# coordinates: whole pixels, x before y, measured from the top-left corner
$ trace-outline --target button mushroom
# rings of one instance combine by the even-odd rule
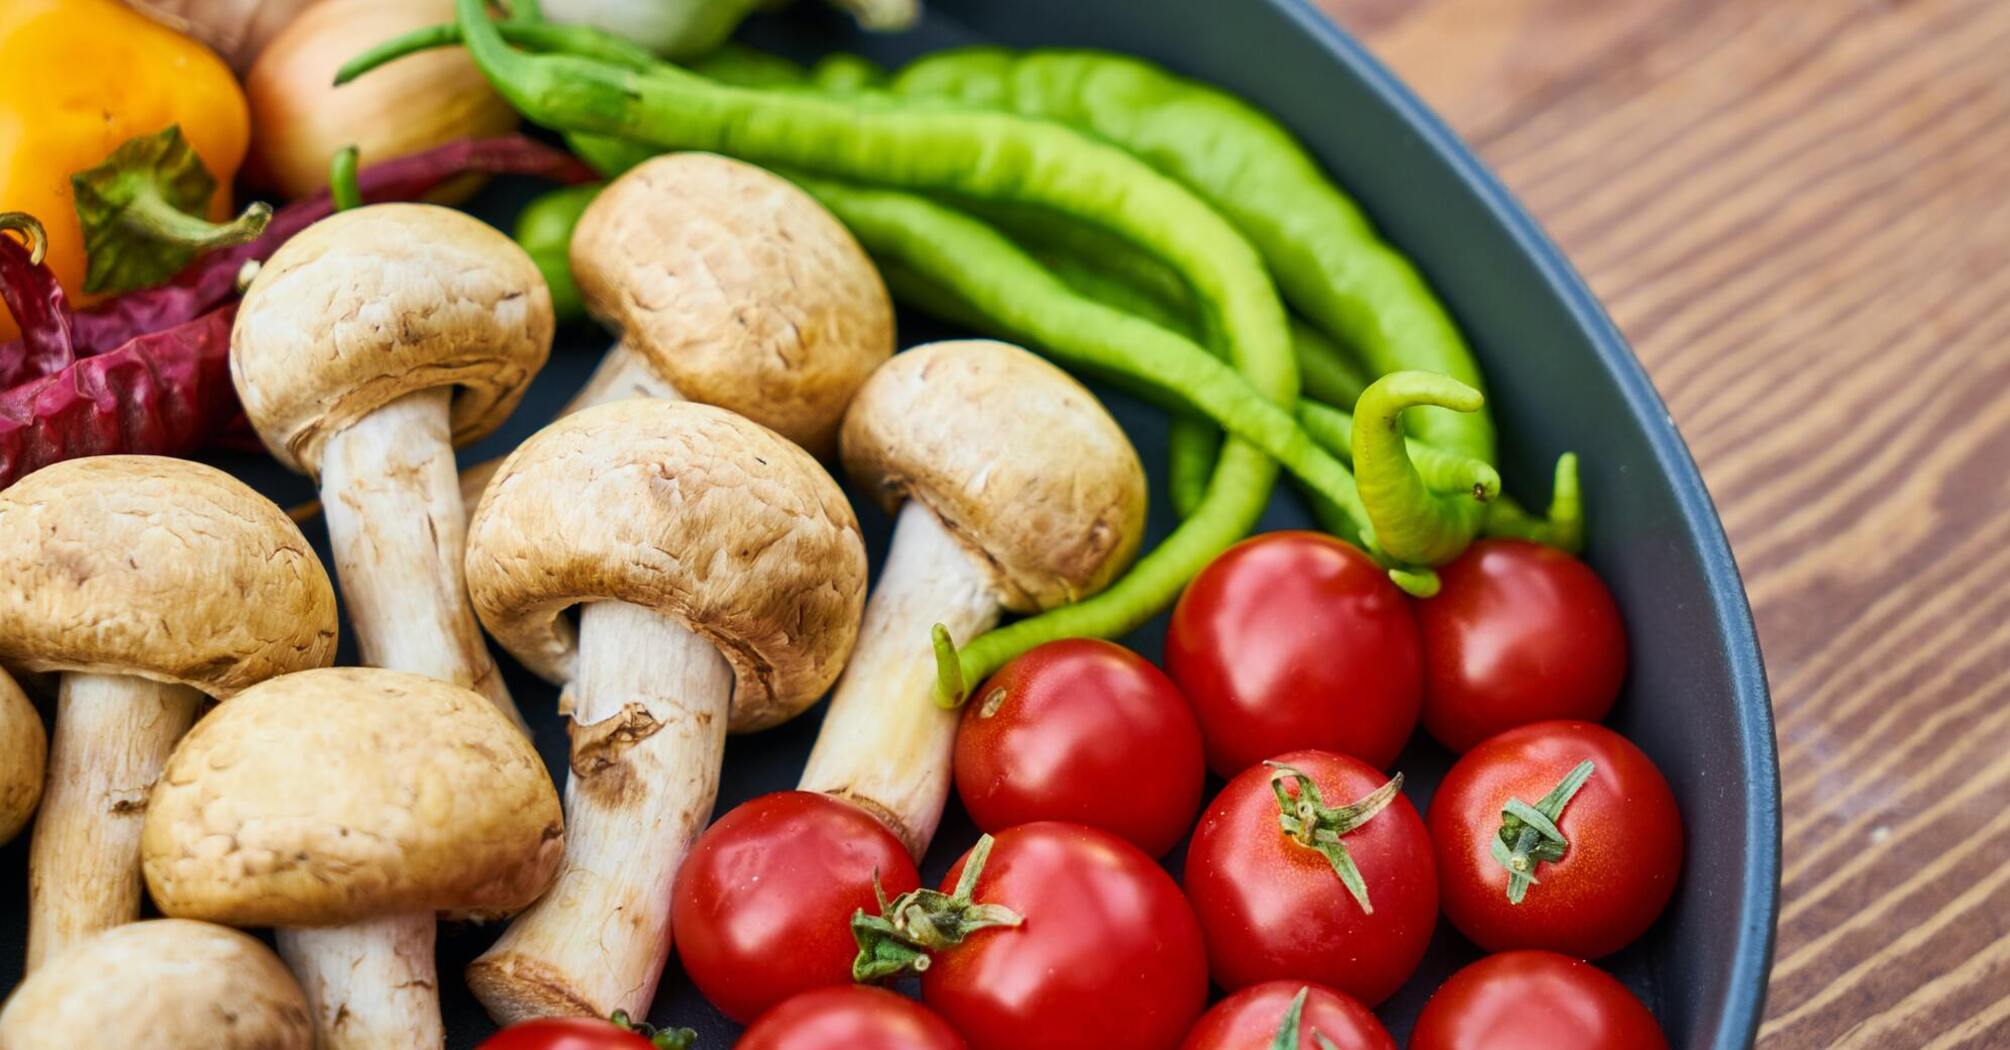
[[[891,545],[848,667],[833,696],[800,786],[849,800],[880,817],[918,858],[932,839],[947,795],[957,714],[934,703],[930,628],[939,623],[959,642],[989,629],[1005,610],[1029,613],[1077,600],[1103,588],[1133,556],[1142,537],[1147,495],[1143,468],[1122,430],[1088,391],[1052,365],[1018,347],[991,341],[954,341],[913,348],[884,365],[860,390],[845,419],[841,445],[848,475],[898,516]]]
[[[272,454],[287,466],[318,476],[336,568],[363,663],[427,675],[478,690],[516,720],[516,712],[466,601],[461,569],[466,515],[457,480],[453,448],[491,432],[507,418],[548,353],[554,325],[548,288],[532,261],[507,236],[462,213],[430,205],[386,204],[341,211],[294,236],[265,263],[244,296],[232,333],[232,375],[249,419]]]
[[[200,464],[151,456],[101,456],[54,463],[0,492],[0,660],[17,669],[62,672],[45,792],[30,847],[28,968],[81,937],[140,917],[139,833],[149,791],[175,742],[194,719],[204,694],[224,699],[268,677],[332,662],[337,630],[334,594],[325,571],[298,529],[274,504],[225,473]]]
[[[610,182],[583,214],[573,234],[570,253],[573,272],[589,309],[621,335],[566,412],[631,397],[680,398],[723,407],[774,430],[822,458],[831,455],[846,405],[860,384],[894,352],[892,304],[877,271],[849,231],[811,197],[784,179],[754,165],[711,154],[681,153],[655,157]],[[471,467],[463,476],[464,495],[471,506],[501,461]]]
[[[312,1050],[312,1031],[301,987],[269,948],[243,933],[220,926],[177,918],[138,922],[98,933],[54,956],[16,989],[0,1012],[0,1045],[10,1050],[74,1050],[99,1047],[144,1048],[151,1050]]]
[[[9,675],[0,670],[0,845],[11,840],[26,824],[41,797],[46,757],[46,739],[40,715],[25,694]]]
[[[669,884],[684,853],[712,809],[726,733],[771,727],[813,703],[837,676],[857,634],[868,569],[856,520],[840,488],[810,455],[773,432],[721,409],[689,403],[631,400],[590,409],[550,425],[511,455],[484,496],[471,526],[467,576],[478,614],[497,640],[533,670],[568,687],[572,766],[566,796],[569,843],[558,883],[468,969],[473,992],[499,1021],[564,1014],[646,1013],[671,944]],[[565,611],[580,605],[577,642]]]
[[[437,1050],[443,1041],[433,949],[436,912],[498,918],[525,907],[549,886],[563,849],[558,794],[530,742],[479,694],[434,679],[378,669],[342,668],[288,674],[247,690],[198,724],[175,750],[157,788],[143,828],[143,862],[148,888],[164,914],[236,925],[279,927],[278,947],[305,989],[320,1050]]]

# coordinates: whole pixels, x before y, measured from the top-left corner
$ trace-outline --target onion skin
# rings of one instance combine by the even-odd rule
[[[235,72],[243,74],[270,40],[317,0],[126,0],[129,5],[156,20],[202,42],[223,57]]]
[[[405,57],[339,88],[331,85],[337,68],[368,47],[411,30],[452,20],[452,0],[320,0],[273,38],[253,65],[244,83],[252,117],[252,155],[247,172],[253,181],[295,199],[324,190],[333,153],[354,144],[366,165],[432,148],[452,140],[502,135],[517,126],[517,113],[493,91],[462,49],[442,49]],[[471,181],[434,200],[463,198],[475,188]]]

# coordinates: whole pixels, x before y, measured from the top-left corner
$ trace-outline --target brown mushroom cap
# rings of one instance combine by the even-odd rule
[[[472,691],[421,676],[377,669],[335,668],[284,676],[247,690],[199,722],[178,745],[150,799],[142,835],[143,870],[153,898],[165,914],[242,926],[335,926],[389,914],[435,911],[501,916],[528,906],[555,878],[563,840],[559,800],[545,767],[527,739],[489,701]]]
[[[911,348],[880,368],[855,397],[842,431],[843,460],[849,476],[891,511],[906,499],[917,500],[987,564],[1006,608],[1029,613],[1071,602],[1100,590],[1132,559],[1141,540],[1146,509],[1146,479],[1138,456],[1122,430],[1091,393],[1057,367],[1019,347],[991,340],[959,340]]]
[[[46,736],[40,715],[22,690],[4,671],[0,671],[0,845],[10,840],[26,825],[41,796],[46,762]]]
[[[0,1045],[10,1050],[76,1050],[91,1047],[227,1050],[310,1050],[314,1038],[303,991],[278,957],[264,945],[235,929],[175,918],[129,923],[100,933],[50,958],[18,987],[0,1012]]]
[[[565,610],[584,601],[617,600],[659,610],[715,644],[736,671],[732,727],[739,732],[776,724],[814,702],[836,679],[856,637],[868,575],[857,521],[839,486],[810,455],[771,431],[723,409],[686,402],[632,400],[595,407],[560,420],[529,439],[507,459],[488,488],[470,526],[466,574],[476,611],[493,636],[531,669],[555,681],[568,681],[578,651]]]
[[[232,331],[232,376],[248,416],[272,454],[291,468],[315,473],[326,438],[376,409],[407,394],[439,387],[454,387],[451,427],[456,446],[484,437],[508,417],[549,352],[554,325],[549,289],[531,260],[508,236],[459,211],[430,205],[398,203],[355,208],[321,220],[292,238],[267,260],[245,294]]]
[[[276,505],[229,475],[206,465],[162,457],[122,455],[80,458],[47,466],[0,493],[0,661],[13,668],[124,674],[189,686],[222,699],[274,675],[326,665],[333,660],[337,637],[335,594],[325,570],[296,525]]]
[[[811,197],[785,179],[752,165],[712,154],[682,153],[656,157],[615,178],[583,214],[570,243],[573,274],[590,309],[621,332],[625,346],[645,357],[684,397],[739,413],[824,457],[834,452],[839,424],[853,393],[894,350],[894,312],[880,275],[849,231]]]

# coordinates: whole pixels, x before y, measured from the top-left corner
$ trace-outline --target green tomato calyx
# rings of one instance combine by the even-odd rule
[[[1280,825],[1285,834],[1300,845],[1322,854],[1366,915],[1374,912],[1365,883],[1342,838],[1366,823],[1385,809],[1400,793],[1403,777],[1400,773],[1368,795],[1346,806],[1327,807],[1316,784],[1308,775],[1291,766],[1275,762],[1264,763],[1276,771],[1270,782],[1280,809]]]
[[[1540,881],[1535,874],[1538,863],[1559,861],[1567,854],[1570,844],[1558,825],[1564,808],[1595,771],[1595,764],[1588,758],[1573,768],[1554,788],[1534,805],[1512,798],[1503,806],[1501,826],[1490,843],[1490,854],[1508,870],[1507,896],[1510,902],[1517,905],[1524,900],[1529,889]]]

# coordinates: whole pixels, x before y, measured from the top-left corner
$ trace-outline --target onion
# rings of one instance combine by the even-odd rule
[[[237,73],[243,74],[272,37],[318,0],[126,0],[130,5],[153,18],[203,42],[221,55]]]
[[[331,85],[337,67],[367,48],[410,30],[453,20],[453,0],[320,0],[273,38],[255,62],[244,82],[254,128],[248,172],[253,180],[297,199],[325,188],[331,156],[348,145],[358,146],[365,165],[417,152],[454,140],[502,135],[517,126],[517,114],[491,88],[462,49],[443,49],[407,56],[339,88]]]

